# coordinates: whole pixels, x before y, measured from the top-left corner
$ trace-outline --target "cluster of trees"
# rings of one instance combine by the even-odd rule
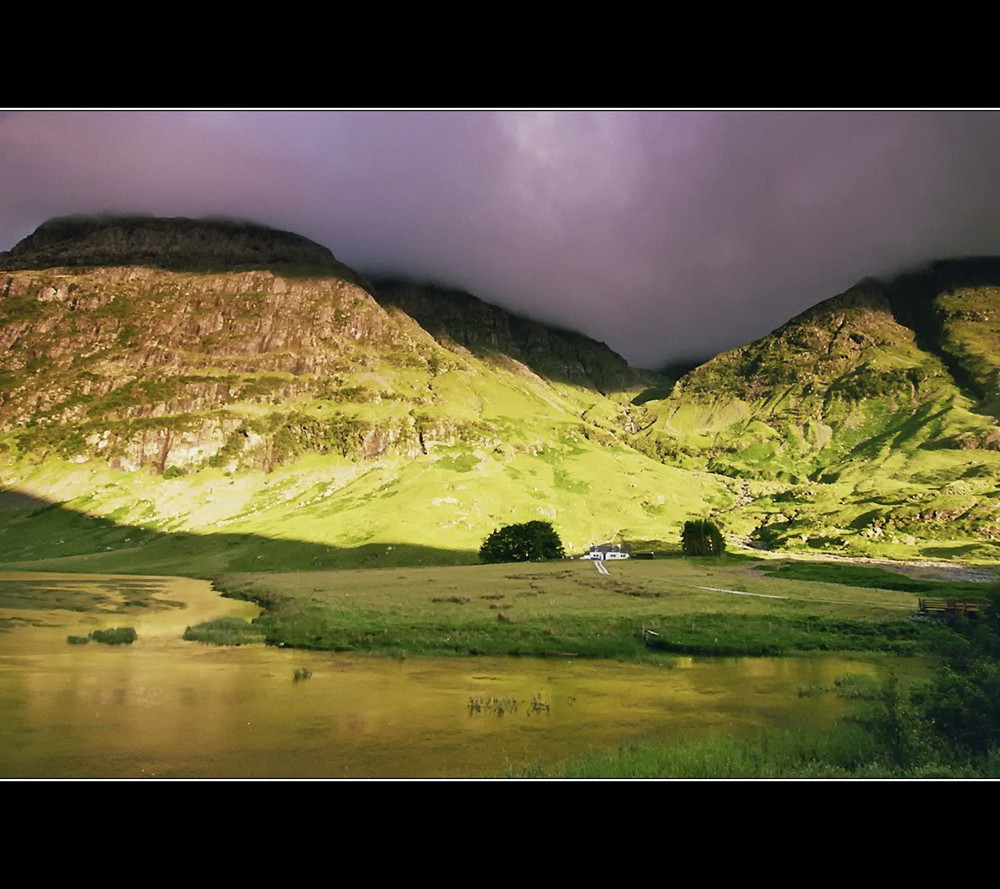
[[[708,519],[699,519],[686,522],[683,528],[681,539],[683,553],[688,556],[698,556],[721,555],[725,549],[725,542],[721,531],[716,523]]]

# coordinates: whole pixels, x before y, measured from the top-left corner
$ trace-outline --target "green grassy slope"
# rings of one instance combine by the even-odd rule
[[[380,305],[360,286],[322,270],[289,278],[266,269],[226,273],[196,273],[125,267],[10,272],[0,307],[0,338],[9,347],[3,371],[6,396],[0,406],[0,477],[9,505],[34,497],[31,508],[0,508],[0,559],[13,564],[42,559],[49,567],[91,565],[93,570],[183,570],[197,553],[198,571],[472,561],[485,535],[502,524],[542,518],[553,522],[571,551],[609,540],[674,542],[685,519],[731,504],[727,479],[663,464],[630,447],[635,396],[658,380],[632,369],[598,343],[591,362],[583,338],[534,328],[531,335],[547,337],[549,379],[497,348],[478,354],[458,343],[435,339],[397,307]],[[600,368],[600,386],[587,376],[588,363]]]
[[[745,480],[748,493],[744,503],[727,514],[730,528],[768,546],[819,549],[863,555],[994,558],[1000,534],[1000,494],[995,483],[1000,465],[1000,433],[988,399],[979,401],[951,372],[958,360],[982,382],[981,392],[995,379],[1000,338],[990,319],[999,307],[996,288],[976,288],[972,294],[945,292],[935,297],[939,306],[960,299],[964,307],[953,324],[947,313],[933,351],[910,329],[897,321],[883,286],[866,281],[841,296],[825,301],[760,341],[717,357],[686,376],[667,399],[646,405],[658,418],[644,433],[652,448],[669,460]]]
[[[538,448],[538,453],[506,453],[454,446],[415,458],[378,460],[359,465],[340,458],[311,455],[268,473],[252,471],[231,475],[211,468],[169,479],[143,471],[124,473],[98,463],[69,464],[50,458],[18,478],[17,490],[40,498],[31,510],[0,510],[0,542],[5,563],[58,559],[46,568],[76,570],[83,555],[90,570],[173,571],[196,567],[201,574],[224,570],[261,570],[475,561],[477,548],[489,531],[504,524],[538,517],[553,522],[570,551],[583,551],[592,541],[619,540],[646,547],[674,543],[684,520],[710,507],[723,508],[732,498],[716,478],[657,464],[633,451],[591,443],[581,435],[568,435]],[[47,504],[52,497],[60,497],[58,508]]]

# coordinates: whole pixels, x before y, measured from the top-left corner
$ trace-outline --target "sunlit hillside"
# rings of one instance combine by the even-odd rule
[[[509,314],[466,293],[400,279],[371,282],[321,247],[289,233],[215,220],[54,220],[0,259],[7,267],[0,292],[0,381],[0,552],[8,564],[44,560],[49,564],[180,570],[189,554],[218,569],[473,562],[482,539],[500,525],[537,519],[551,521],[572,553],[602,541],[653,549],[676,547],[685,520],[711,516],[735,545],[897,557],[993,559],[1000,536],[1000,427],[995,416],[1000,399],[1000,263],[994,260],[947,261],[889,282],[866,281],[796,317],[767,337],[716,357],[676,381],[634,369],[602,343]]]
[[[407,287],[433,318],[435,305],[477,303],[482,317],[433,336],[399,306],[400,295],[376,290],[336,265],[282,265],[209,271],[187,268],[171,253],[172,265],[70,266],[9,271],[1,304],[5,399],[0,407],[5,560],[21,561],[96,554],[105,561],[129,551],[146,560],[159,534],[226,537],[220,561],[246,560],[238,539],[308,543],[308,566],[381,560],[474,560],[482,539],[499,524],[542,518],[554,523],[570,550],[609,540],[673,543],[684,520],[731,504],[729,480],[652,461],[629,445],[645,411],[632,400],[662,379],[629,367],[603,344],[509,316],[466,295]],[[94,527],[77,515],[111,521]]]
[[[743,504],[728,513],[729,526],[764,545],[869,555],[993,558],[1000,535],[1000,495],[996,482],[1000,468],[1000,430],[996,416],[998,355],[1000,351],[1000,290],[966,264],[941,264],[930,273],[883,284],[870,280],[805,312],[766,338],[719,356],[686,376],[670,397],[651,406],[658,420],[643,433],[662,458],[745,481],[748,493]]]

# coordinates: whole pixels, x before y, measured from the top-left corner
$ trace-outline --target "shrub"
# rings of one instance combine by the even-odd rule
[[[120,627],[108,629],[92,631],[89,635],[94,641],[110,645],[127,644],[131,644],[136,640],[137,636],[135,629],[131,627]]]
[[[721,555],[725,549],[725,543],[721,531],[716,523],[707,519],[686,521],[682,532],[681,539],[683,553],[688,556]]]
[[[482,544],[479,553],[481,561],[485,563],[500,563],[563,558],[564,554],[563,543],[551,523],[536,520],[525,523],[509,525],[493,531]]]
[[[987,754],[991,748],[996,748],[1000,739],[1000,665],[990,659],[982,658],[961,669],[941,668],[930,684],[916,695],[916,702],[921,713],[936,734],[951,751],[966,751],[974,756]]]

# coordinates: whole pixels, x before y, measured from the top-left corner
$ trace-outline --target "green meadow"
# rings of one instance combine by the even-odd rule
[[[919,594],[891,586],[892,572],[855,572],[846,583],[781,576],[779,563],[742,556],[696,559],[666,554],[654,559],[610,563],[610,576],[602,576],[588,560],[539,563],[283,573],[232,573],[214,577],[215,585],[227,595],[260,603],[266,611],[256,622],[271,643],[311,649],[364,652],[399,657],[426,655],[497,655],[610,658],[623,660],[666,661],[673,655],[783,655],[838,651],[927,654],[946,631],[934,623],[913,620]],[[946,595],[969,595],[969,586],[927,581],[913,587]]]
[[[20,566],[37,562],[39,569],[120,573],[186,573],[194,563],[202,576],[227,571],[267,571],[476,563],[481,540],[496,527],[533,518],[553,522],[568,552],[583,553],[591,543],[618,540],[643,548],[663,547],[677,540],[684,520],[707,509],[727,507],[734,498],[724,482],[706,473],[693,473],[657,463],[628,448],[596,444],[570,426],[554,441],[506,449],[471,446],[442,447],[417,459],[389,456],[361,464],[336,456],[307,455],[274,470],[231,473],[212,467],[170,477],[115,470],[97,460],[72,463],[55,457],[11,467],[18,483],[0,494],[0,539],[3,563]]]

